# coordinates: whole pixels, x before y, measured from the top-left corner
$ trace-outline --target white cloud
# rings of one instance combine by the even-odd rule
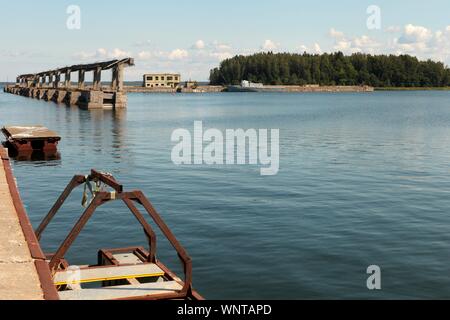
[[[232,49],[232,47],[228,44],[222,43],[216,40],[209,45],[209,48],[214,51],[231,51]]]
[[[322,52],[322,50],[319,44],[317,43],[315,43],[314,46],[314,52],[318,54],[321,54]]]
[[[398,43],[403,44],[411,44],[429,41],[433,36],[433,35],[432,31],[424,27],[420,26],[415,26],[411,24],[409,24],[404,27],[403,35],[402,33],[401,37],[398,39]]]
[[[99,48],[94,55],[94,57],[104,57],[108,56],[108,52],[107,50],[103,48]]]
[[[194,49],[201,50],[205,48],[205,46],[206,46],[204,41],[203,40],[199,40],[191,47]]]
[[[152,45],[152,41],[150,40],[144,40],[146,41],[141,41],[135,42],[133,46],[138,47],[143,47],[150,46]]]
[[[210,56],[217,60],[219,62],[233,57],[233,54],[230,52],[214,52],[210,53]]]
[[[380,45],[378,42],[368,36],[364,35],[363,36],[354,38],[351,42],[355,45],[353,46],[359,48],[362,50],[367,49],[371,49],[379,47]]]
[[[386,30],[386,32],[391,33],[397,33],[401,32],[401,29],[403,29],[399,26],[389,26]]]
[[[175,49],[168,54],[168,58],[171,60],[182,60],[188,57],[189,56],[189,52],[187,50],[181,49]]]
[[[301,45],[297,47],[297,50],[303,53],[304,52],[308,52],[309,50],[309,48],[305,45]]]
[[[138,58],[142,60],[147,60],[152,58],[153,56],[152,52],[147,51],[143,51],[138,53]]]
[[[261,49],[265,50],[266,51],[274,51],[278,49],[279,45],[279,44],[274,42],[274,41],[267,39],[269,40],[265,40],[261,47]]]
[[[344,33],[340,31],[334,30],[336,29],[332,28],[329,30],[329,34],[332,38],[336,39],[339,39],[344,37]]]
[[[110,54],[109,52],[109,56],[115,59],[118,59],[130,57],[132,54],[130,52],[121,50],[122,49],[115,48]]]
[[[26,51],[18,51],[6,50],[2,50],[0,51],[0,55],[1,57],[10,58],[24,58],[31,57],[42,56],[39,54]]]
[[[301,45],[297,47],[297,51],[303,53],[303,52],[319,54],[323,53],[323,52],[320,45],[318,43],[314,43],[312,47],[310,49],[309,47],[305,45]]]
[[[341,51],[345,53],[349,52],[350,48],[351,50],[352,45],[351,41],[345,40],[341,40],[336,42],[333,48],[337,51]]]
[[[450,26],[448,26],[443,30],[439,30],[435,32],[425,27],[408,24],[404,28],[400,37],[393,40],[393,48],[397,54],[405,53],[418,56],[418,58],[439,60],[444,62],[449,63],[450,53]]]
[[[410,54],[416,56],[420,59],[430,59],[442,61],[445,63],[450,63],[450,26],[445,27],[443,30],[434,31],[426,27],[410,24],[408,24],[403,27],[391,26],[385,30],[386,34],[391,34],[391,36],[381,40],[364,35],[356,37],[350,37],[339,31],[333,28],[329,30],[329,34],[334,40],[334,44],[330,47],[335,51],[341,51],[346,54],[350,54],[360,52],[375,54]]]
[[[83,52],[85,51],[79,52],[74,54],[74,58],[82,60],[107,59],[120,59],[133,56],[131,52],[126,51],[116,48],[111,51],[109,51],[103,48],[99,48],[94,52]]]
[[[234,54],[232,48],[230,45],[216,41],[213,41],[212,43],[208,45],[208,56],[213,59],[214,62],[219,62],[232,57],[236,54]]]
[[[341,51],[346,54],[350,54],[360,52],[372,53],[376,53],[377,49],[382,45],[367,35],[363,35],[359,37],[348,38],[344,33],[331,29],[329,34],[334,36],[335,42],[333,48],[336,51]]]

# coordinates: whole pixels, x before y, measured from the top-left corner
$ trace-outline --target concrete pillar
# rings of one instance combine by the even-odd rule
[[[114,90],[123,91],[124,87],[124,83],[123,85],[124,79],[124,67],[123,65],[119,65],[115,67],[114,67],[112,71],[112,77],[111,88]]]
[[[103,98],[104,94],[102,91],[96,90],[87,90],[81,92],[81,96],[79,99],[78,104],[80,108],[85,109],[102,109],[103,107]]]
[[[53,97],[53,100],[58,103],[60,103],[64,102],[66,98],[67,92],[66,90],[62,90],[60,89],[56,91]]]
[[[122,109],[127,107],[127,96],[125,92],[121,92],[119,91],[115,93],[115,97],[114,102],[115,100],[114,107],[114,108],[118,109]]]
[[[41,76],[41,87],[45,86],[46,82],[46,77],[47,77],[45,74]]]
[[[44,96],[44,100],[48,101],[52,101],[54,98],[54,97],[56,90],[54,89],[49,89],[47,90],[46,91],[46,95]]]
[[[66,69],[65,76],[65,86],[66,88],[70,88],[71,84],[71,71],[69,68],[67,71]]]
[[[68,92],[68,96],[66,102],[66,103],[70,105],[78,105],[78,103],[82,93],[78,91],[70,91]]]
[[[121,63],[117,68],[117,90],[119,91],[123,91],[124,89],[124,67]]]
[[[116,90],[118,86],[117,83],[118,85],[118,68],[116,67],[115,66],[112,70],[112,75],[111,88],[112,90]]]
[[[53,86],[53,74],[48,74],[48,86],[51,87]]]
[[[80,89],[84,89],[85,85],[85,70],[79,70],[78,75],[78,88]]]
[[[96,90],[100,90],[101,88],[101,73],[102,69],[101,67],[97,67],[95,71],[94,69],[94,74],[93,89]]]
[[[55,77],[54,88],[58,88],[60,86],[61,74],[59,71],[57,73],[56,71]]]

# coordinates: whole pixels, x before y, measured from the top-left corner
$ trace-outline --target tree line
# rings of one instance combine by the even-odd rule
[[[235,85],[240,84],[242,80],[263,83],[267,85],[304,85],[308,84],[331,85],[367,85],[377,87],[439,87],[450,86],[450,69],[442,63],[430,60],[422,61],[412,55],[376,55],[357,53],[350,55],[345,55],[341,52],[318,54],[299,54],[266,52],[247,56],[239,55],[221,62],[220,66],[210,71],[210,81],[212,85]]]

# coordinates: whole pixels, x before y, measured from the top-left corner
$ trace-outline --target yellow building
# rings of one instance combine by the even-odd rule
[[[163,74],[145,74],[144,77],[144,87],[151,88],[174,88],[178,87],[181,81],[181,77],[180,74],[171,74],[165,73]]]

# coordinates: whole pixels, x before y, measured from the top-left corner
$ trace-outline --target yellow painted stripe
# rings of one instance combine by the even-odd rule
[[[163,272],[159,273],[148,274],[136,275],[125,276],[111,277],[98,278],[90,279],[86,279],[78,281],[65,282],[61,282],[53,283],[57,286],[72,284],[89,283],[99,282],[103,281],[107,281],[122,280],[138,278],[157,277],[163,276],[166,274]]]

